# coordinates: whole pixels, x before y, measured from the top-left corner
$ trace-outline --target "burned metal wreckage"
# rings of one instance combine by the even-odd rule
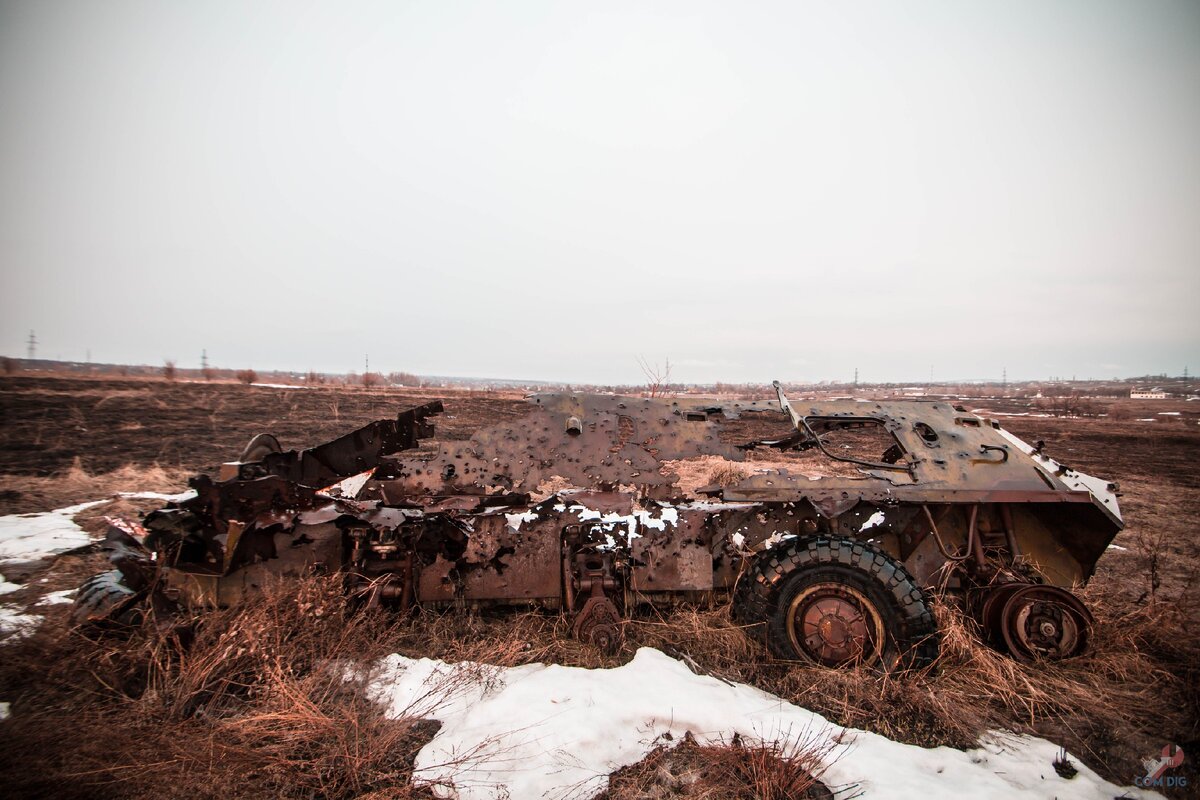
[[[989,421],[945,402],[833,400],[793,407],[777,384],[778,402],[660,399],[578,394],[532,394],[527,416],[478,430],[467,440],[430,445],[440,401],[421,405],[311,449],[284,452],[270,435],[255,437],[240,461],[225,465],[217,480],[202,475],[191,480],[195,496],[149,514],[140,527],[112,528],[106,541],[117,569],[91,579],[78,594],[76,618],[91,621],[136,618],[145,603],[215,606],[234,604],[271,576],[337,572],[369,602],[409,607],[524,604],[562,610],[573,618],[574,635],[610,651],[621,645],[623,620],[640,605],[731,597],[734,616],[780,657],[833,666],[865,662],[886,669],[927,664],[937,655],[937,631],[928,599],[933,592],[960,593],[993,644],[1022,660],[1072,656],[1085,648],[1092,617],[1069,589],[1085,582],[1122,524],[1113,485],[1063,467]],[[685,489],[679,473],[689,464],[727,464],[747,461],[716,484]],[[776,438],[735,441],[739,421],[772,416],[786,431]]]

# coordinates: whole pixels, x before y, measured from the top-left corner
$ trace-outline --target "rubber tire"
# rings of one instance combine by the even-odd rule
[[[119,624],[132,626],[141,623],[142,612],[139,607],[131,606],[122,610],[114,616],[109,617],[117,607],[133,598],[137,593],[124,583],[122,573],[118,570],[111,571],[95,575],[85,581],[78,589],[72,610],[72,619],[77,623],[85,623],[100,620],[108,620]]]
[[[867,597],[881,618],[887,639],[882,656],[883,668],[890,671],[921,668],[935,662],[938,652],[938,632],[927,596],[903,565],[872,545],[856,539],[819,535],[789,541],[757,555],[737,585],[733,605],[735,618],[752,633],[764,639],[774,654],[784,659],[807,661],[807,657],[794,649],[787,628],[787,610],[793,598],[804,588],[814,583],[835,580],[846,583]]]

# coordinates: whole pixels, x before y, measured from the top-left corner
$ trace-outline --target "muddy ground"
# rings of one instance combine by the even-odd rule
[[[285,448],[300,448],[327,440],[367,422],[429,400],[443,399],[447,412],[435,420],[439,439],[462,439],[482,425],[525,413],[519,394],[345,387],[282,389],[219,383],[11,376],[0,379],[0,514],[45,510],[95,498],[116,490],[183,488],[188,474],[215,471],[221,462],[236,458],[245,442],[263,430],[276,434]],[[1200,507],[1200,404],[1171,401],[1095,401],[1089,418],[1052,418],[1033,400],[968,399],[958,402],[997,414],[1003,425],[1029,442],[1044,440],[1046,453],[1071,467],[1119,482],[1127,527],[1103,559],[1085,596],[1103,608],[1106,620],[1135,620],[1146,606],[1169,607],[1179,622],[1171,635],[1179,646],[1170,653],[1152,653],[1154,667],[1174,676],[1172,691],[1157,696],[1150,681],[1137,687],[1151,711],[1155,703],[1172,704],[1173,722],[1130,732],[1128,736],[1057,730],[1052,719],[1032,726],[1036,731],[1086,746],[1090,764],[1120,783],[1132,783],[1137,762],[1170,740],[1190,753],[1186,771],[1196,785],[1200,748],[1197,717],[1200,667],[1189,654],[1198,653],[1200,541],[1196,530]],[[738,422],[739,433],[766,437],[780,432],[778,420]],[[55,581],[73,579],[93,565],[62,559]],[[822,712],[854,724],[868,724],[848,708],[841,715],[826,707]],[[796,699],[812,703],[799,689]],[[154,485],[136,485],[141,476]]]

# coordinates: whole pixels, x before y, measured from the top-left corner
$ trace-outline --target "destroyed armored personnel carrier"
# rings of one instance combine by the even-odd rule
[[[196,495],[149,514],[142,525],[113,526],[105,542],[117,570],[92,578],[79,593],[74,613],[79,621],[136,621],[148,603],[159,609],[235,605],[271,577],[335,572],[366,602],[397,607],[534,605],[571,615],[574,635],[611,651],[621,646],[623,621],[641,606],[730,598],[736,620],[761,637],[774,655],[833,667],[866,663],[889,669],[926,665],[936,657],[938,636],[929,598],[938,592],[960,594],[993,645],[1022,660],[1069,657],[1085,649],[1092,617],[1070,589],[1085,583],[1122,523],[1113,484],[1065,468],[988,420],[946,402],[841,400],[790,404],[777,383],[778,403],[575,394],[533,394],[526,417],[477,430],[469,440],[435,443],[431,419],[443,411],[440,401],[422,405],[310,449],[284,452],[270,435],[255,437],[240,461],[225,465],[216,480],[202,474],[190,481]],[[739,436],[774,420],[779,436]]]

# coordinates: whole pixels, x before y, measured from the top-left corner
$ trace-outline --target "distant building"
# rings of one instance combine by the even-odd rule
[[[1147,399],[1156,400],[1167,399],[1167,393],[1156,387],[1150,390],[1142,390],[1136,389],[1130,391],[1130,399]]]

